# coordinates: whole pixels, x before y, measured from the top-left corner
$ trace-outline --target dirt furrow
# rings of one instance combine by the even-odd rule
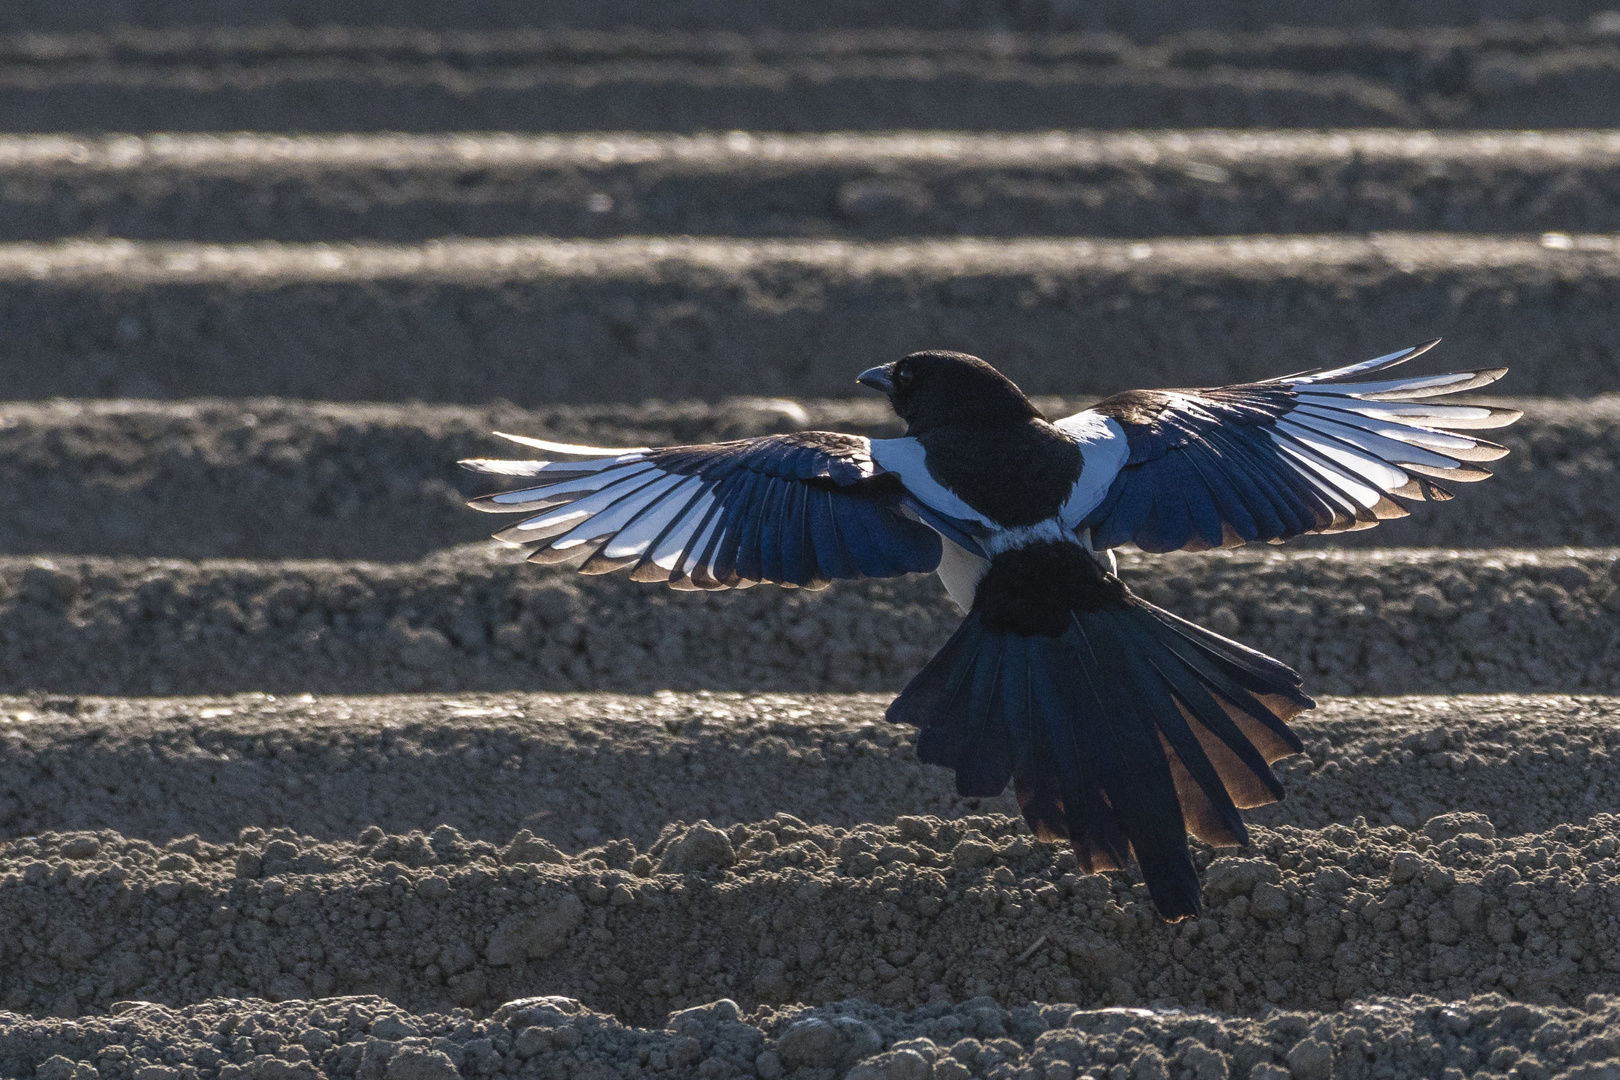
[[[174,1006],[220,997],[290,998],[374,993],[415,1012],[461,1006],[483,1012],[520,995],[561,994],[639,1025],[661,1021],[668,1012],[728,996],[744,1008],[787,1002],[815,1005],[855,998],[900,1008],[987,995],[1003,1005],[1060,1000],[1095,1005],[1175,1004],[1251,1014],[1282,1001],[1292,1008],[1327,1009],[1369,994],[1424,994],[1453,1001],[1489,991],[1532,1002],[1569,1003],[1620,989],[1612,943],[1620,904],[1618,820],[1605,814],[1540,833],[1501,838],[1484,816],[1453,812],[1412,831],[1398,826],[1256,829],[1250,849],[1236,856],[1199,849],[1207,913],[1175,929],[1161,923],[1127,875],[1076,875],[1071,854],[1020,835],[1021,822],[1004,816],[908,817],[846,829],[810,825],[785,814],[723,830],[704,822],[670,825],[647,847],[620,838],[573,859],[524,832],[502,845],[468,840],[451,827],[395,836],[373,828],[350,840],[321,843],[287,830],[248,829],[227,845],[187,838],[159,847],[112,832],[44,834],[1,843],[0,912],[16,932],[0,944],[0,998],[11,1011],[72,1016],[130,998]]]
[[[160,844],[194,834],[211,843],[227,843],[244,828],[286,828],[323,841],[351,837],[373,825],[395,834],[450,824],[469,839],[503,843],[523,827],[568,853],[623,837],[644,848],[672,821],[706,819],[725,827],[786,812],[812,824],[848,828],[922,813],[948,819],[989,811],[1016,814],[1012,798],[959,800],[949,772],[917,763],[912,730],[883,723],[887,695],[704,694],[642,696],[521,694],[440,696],[129,699],[46,697],[0,699],[0,836],[105,829]],[[1615,699],[1500,695],[1451,697],[1329,698],[1296,724],[1308,752],[1278,764],[1288,800],[1246,815],[1259,825],[1319,828],[1355,820],[1409,827],[1451,810],[1487,815],[1500,834],[1544,831],[1620,804]]]
[[[1620,72],[1612,21],[1374,31],[1275,28],[1254,34],[1193,34],[1140,48],[1112,34],[931,33],[890,29],[800,33],[690,33],[629,29],[607,34],[525,29],[442,34],[385,27],[264,28],[64,35],[22,34],[0,38],[0,101],[12,131],[365,131],[826,130],[1429,126],[1520,128],[1611,125]]]
[[[1612,122],[1620,77],[1620,62],[1577,54],[1561,69],[1530,79],[1526,90],[1493,109],[1471,110],[1462,117],[1432,116],[1370,79],[1266,70],[1165,70],[1143,67],[1003,63],[987,70],[980,56],[873,57],[831,62],[818,58],[716,64],[674,59],[509,64],[488,72],[473,64],[457,71],[441,61],[279,57],[234,64],[209,58],[196,62],[102,61],[0,66],[0,105],[13,132],[290,130],[299,132],[504,130],[525,131],[651,130],[655,131],[973,129],[1135,128],[1166,125],[1210,127],[1421,127],[1463,121],[1482,126],[1600,126]],[[1569,91],[1580,108],[1540,102]]]
[[[946,639],[961,617],[933,577],[843,583],[822,592],[768,589],[688,594],[610,576],[583,579],[564,568],[539,569],[498,548],[471,547],[412,564],[0,557],[0,688],[76,693],[381,692],[408,690],[897,690]],[[1528,691],[1612,692],[1620,685],[1613,549],[1374,549],[1363,551],[1247,551],[1122,560],[1123,577],[1145,597],[1297,665],[1316,693]]]
[[[454,466],[457,459],[513,452],[489,433],[498,430],[608,446],[661,445],[725,440],[809,427],[891,438],[902,430],[884,400],[825,400],[737,399],[722,402],[549,408],[343,405],[267,399],[166,402],[94,401],[0,404],[0,487],[27,495],[0,503],[0,552],[195,557],[411,560],[453,544],[483,540],[500,522],[466,510],[465,496],[484,493],[477,477]],[[1592,400],[1496,399],[1527,414],[1516,426],[1494,434],[1511,451],[1489,483],[1457,486],[1457,500],[1442,508],[1418,506],[1411,517],[1322,542],[1335,546],[1537,546],[1606,544],[1620,533],[1620,398]],[[1087,406],[1090,400],[1041,398],[1038,403],[1054,418]]]
[[[1619,1070],[1620,1012],[1613,998],[1593,994],[1577,1007],[1530,1005],[1492,994],[1443,1004],[1428,998],[1381,997],[1376,1003],[1338,1013],[1274,1011],[1256,1019],[1171,1008],[1092,1008],[1034,1003],[1007,1009],[987,998],[926,1005],[909,1012],[851,1001],[820,1007],[764,1007],[745,1016],[729,998],[673,1013],[661,1027],[634,1027],[566,998],[523,999],[505,1004],[486,1019],[458,1010],[416,1016],[374,995],[282,1002],[216,1000],[177,1009],[141,1002],[123,1003],[109,1016],[3,1020],[0,1068],[51,1080],[96,1076],[124,1080],[143,1069],[250,1069],[255,1074],[353,1076],[409,1075],[449,1080],[459,1075],[562,1076],[633,1080],[660,1073],[718,1076],[846,1075],[853,1080],[965,1080],[973,1076],[1031,1075],[1049,1080],[1088,1076],[1246,1076],[1261,1080],[1378,1075],[1406,1080],[1488,1068],[1596,1080]]]
[[[903,0],[876,8],[859,0],[833,0],[810,7],[784,0],[672,0],[652,7],[634,0],[552,0],[545,9],[545,22],[552,26],[613,31],[632,26],[661,31],[824,30],[839,28],[982,30],[1106,30],[1150,39],[1191,29],[1231,34],[1271,24],[1271,10],[1179,0],[1143,5],[1116,0],[1086,6],[1024,5],[1010,8],[997,0],[964,0],[945,6],[923,0]],[[65,32],[92,39],[107,34],[107,27],[161,28],[182,41],[205,37],[205,32],[255,31],[264,36],[287,33],[289,26],[394,31],[407,25],[431,41],[430,30],[521,32],[535,27],[536,9],[515,0],[497,0],[465,8],[425,2],[390,3],[385,0],[350,0],[337,9],[319,0],[272,0],[246,7],[223,0],[146,0],[137,6],[112,0],[97,0],[66,6],[47,0],[16,0],[5,7],[0,29]],[[1525,21],[1538,30],[1552,20],[1605,25],[1588,0],[1409,0],[1377,10],[1379,25],[1392,28],[1454,27],[1466,34],[1482,21],[1498,35],[1509,34]],[[1369,10],[1355,0],[1326,0],[1286,11],[1292,26],[1365,28]]]
[[[10,240],[46,240],[67,235],[106,235],[145,240],[417,241],[443,236],[679,234],[880,239],[927,235],[1156,237],[1184,234],[1296,233],[1440,230],[1487,233],[1604,232],[1620,229],[1620,137],[1610,132],[1149,132],[1122,133],[937,133],[802,135],[654,135],[216,136],[0,137],[0,231]]]
[[[989,358],[1030,393],[1101,393],[1147,385],[1206,385],[1370,357],[1441,334],[1449,339],[1438,363],[1512,366],[1507,393],[1579,396],[1614,388],[1617,359],[1614,309],[1620,284],[1620,253],[1609,235],[1512,239],[1427,233],[1348,236],[1091,240],[757,241],[687,238],[447,240],[416,245],[171,244],[101,241],[0,245],[0,322],[11,360],[7,392],[15,398],[281,395],[326,400],[512,401],[527,404],[722,398],[741,394],[843,396],[859,366],[924,347],[960,348]]]

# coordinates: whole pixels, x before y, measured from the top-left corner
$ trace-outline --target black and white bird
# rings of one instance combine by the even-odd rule
[[[953,768],[961,796],[994,797],[1011,782],[1029,826],[1042,841],[1068,841],[1085,871],[1124,870],[1133,855],[1159,914],[1172,921],[1199,914],[1201,892],[1185,835],[1224,847],[1247,843],[1239,809],[1273,803],[1285,794],[1269,764],[1302,748],[1286,721],[1314,705],[1296,671],[1269,657],[1175,616],[1135,596],[1113,573],[1111,549],[1131,544],[1146,552],[1197,550],[1361,529],[1408,514],[1401,501],[1444,501],[1452,496],[1438,481],[1480,481],[1505,448],[1460,432],[1508,425],[1520,414],[1492,406],[1434,404],[1431,399],[1492,384],[1506,369],[1367,379],[1427,350],[1433,342],[1351,366],[1211,389],[1130,391],[1050,422],[1012,382],[978,357],[925,351],[859,374],[858,382],[887,394],[907,433],[892,440],[810,431],[697,446],[601,448],[506,435],[551,460],[470,460],[464,466],[526,483],[470,503],[483,511],[529,515],[496,538],[532,548],[531,562],[575,564],[585,574],[628,568],[633,579],[704,591],[767,583],[814,589],[839,579],[936,572],[965,616],[956,632],[889,707],[888,720],[918,726],[921,761]]]

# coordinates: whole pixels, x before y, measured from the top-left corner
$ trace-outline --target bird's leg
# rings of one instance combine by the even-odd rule
[[[1117,559],[1112,548],[1106,549],[1099,553],[1092,544],[1092,538],[1093,530],[1087,530],[1083,537],[1084,546],[1100,564],[1111,574],[1117,577],[1118,573]]]

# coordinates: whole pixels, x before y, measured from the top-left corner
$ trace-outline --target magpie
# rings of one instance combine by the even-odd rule
[[[632,579],[698,590],[745,588],[764,582],[816,590],[836,580],[935,572],[965,616],[953,635],[889,706],[887,720],[916,726],[920,760],[953,769],[961,796],[994,797],[1012,783],[1023,814],[1038,839],[1069,844],[1084,871],[1126,870],[1133,856],[1159,915],[1172,922],[1200,914],[1200,885],[1186,839],[1189,833],[1215,846],[1245,846],[1248,836],[1239,811],[1285,797],[1270,764],[1303,748],[1287,722],[1314,704],[1291,667],[1149,604],[1120,582],[1112,551],[1128,544],[1146,552],[1193,551],[1362,529],[1409,513],[1402,503],[1451,499],[1441,481],[1480,481],[1506,448],[1459,432],[1505,426],[1521,415],[1506,408],[1429,400],[1493,383],[1506,369],[1367,379],[1431,349],[1431,342],[1354,365],[1214,388],[1130,391],[1053,422],[991,364],[966,354],[928,350],[860,373],[857,382],[886,394],[906,433],[888,440],[814,430],[687,447],[600,448],[496,433],[549,456],[547,460],[467,460],[468,469],[522,480],[525,486],[471,500],[477,510],[530,515],[495,536],[530,550],[530,562],[571,564],[589,575],[628,567]]]

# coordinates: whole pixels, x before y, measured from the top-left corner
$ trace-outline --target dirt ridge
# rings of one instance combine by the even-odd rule
[[[572,854],[618,836],[646,848],[670,821],[707,819],[724,828],[784,811],[811,824],[848,828],[920,813],[948,819],[985,812],[1017,813],[1012,796],[983,800],[957,798],[948,772],[917,763],[913,731],[882,722],[889,695],[698,694],[614,695],[461,694],[342,697],[244,695],[186,699],[37,697],[0,699],[0,835],[107,829],[160,845],[193,834],[210,843],[229,842],[245,827],[284,828],[323,841],[352,837],[373,824],[393,834],[452,825],[468,839],[503,843],[521,828]],[[1373,825],[1411,826],[1448,811],[1485,814],[1501,835],[1551,830],[1573,813],[1595,813],[1620,799],[1614,698],[1464,694],[1452,697],[1328,698],[1294,724],[1308,751],[1276,765],[1289,798],[1245,815],[1258,825],[1318,829],[1361,816]]]
[[[0,37],[0,102],[14,131],[447,130],[817,130],[1432,126],[1518,129],[1609,125],[1620,71],[1612,16],[1579,22],[1485,23],[1466,28],[1348,29],[1272,27],[1262,33],[1189,34],[1138,47],[1120,35],[848,29],[827,32],[738,34],[628,28],[606,33],[524,28],[443,33],[393,26],[221,27],[69,34],[27,33]]]
[[[1124,132],[658,135],[335,135],[0,136],[0,229],[9,240],[46,240],[73,235],[218,242],[379,240],[406,243],[446,236],[546,235],[584,237],[660,234],[890,239],[927,235],[1152,237],[1191,234],[1295,233],[1447,230],[1472,233],[1611,232],[1620,227],[1620,161],[1612,132],[1199,131]]]
[[[975,0],[944,6],[924,0],[907,0],[875,9],[860,0],[836,0],[810,8],[783,0],[738,3],[709,0],[676,0],[651,8],[634,0],[559,0],[547,6],[545,23],[560,27],[621,31],[626,26],[658,30],[820,30],[857,27],[989,30],[1026,29],[1030,30],[1097,29],[1150,38],[1184,30],[1248,31],[1271,24],[1282,9],[1295,25],[1362,28],[1369,20],[1366,7],[1352,0],[1329,0],[1309,6],[1281,9],[1244,3],[1194,3],[1180,0],[1147,6],[1114,0],[1089,6],[1025,5],[1010,7],[995,0]],[[6,7],[0,29],[33,31],[102,32],[114,25],[189,31],[229,28],[371,26],[484,31],[534,28],[536,9],[520,0],[492,0],[463,8],[421,2],[387,3],[380,0],[353,0],[337,10],[316,0],[273,0],[247,8],[226,0],[144,0],[139,5],[103,0],[65,7],[47,0],[20,0]],[[1381,23],[1390,27],[1468,27],[1485,20],[1512,21],[1562,19],[1577,25],[1603,13],[1589,0],[1412,0],[1377,12]]]
[[[1620,991],[1609,940],[1619,904],[1617,819],[1605,813],[1543,833],[1501,837],[1484,815],[1451,812],[1415,830],[1356,822],[1315,830],[1254,828],[1250,848],[1234,855],[1197,847],[1207,906],[1202,918],[1168,929],[1127,875],[1076,875],[1071,852],[1021,836],[1022,819],[986,814],[949,821],[917,816],[841,829],[809,825],[786,814],[721,830],[706,822],[672,824],[645,850],[621,838],[571,859],[523,831],[503,845],[467,840],[449,826],[399,836],[370,828],[353,840],[320,843],[286,830],[247,829],[228,845],[186,838],[159,847],[110,832],[43,835],[1,842],[0,912],[23,932],[5,942],[0,994],[11,1011],[78,1015],[132,997],[172,1006],[218,997],[298,998],[374,992],[409,1010],[490,1009],[535,985],[641,1024],[724,995],[746,1009],[789,1001],[820,1005],[855,997],[898,1008],[986,995],[1005,1005],[1054,1000],[1125,1006],[1148,1002],[1254,1014],[1277,1002],[1320,1011],[1377,992],[1461,1000],[1488,991],[1555,1005]]]
[[[1364,359],[1444,333],[1448,342],[1434,362],[1511,367],[1504,393],[1579,397],[1613,389],[1620,358],[1612,315],[1620,282],[1620,255],[1611,236],[1528,238],[1392,234],[1373,236],[1165,238],[1152,241],[932,239],[907,244],[678,238],[449,240],[415,245],[150,244],[116,240],[0,245],[0,325],[15,363],[8,391],[14,398],[280,396],[328,400],[512,401],[524,405],[766,395],[842,396],[859,366],[926,347],[963,349],[993,361],[1030,394],[1099,394],[1146,385],[1209,385]]]
[[[1334,1070],[1379,1065],[1396,1077],[1442,1076],[1484,1063],[1595,1080],[1614,1071],[1617,1018],[1614,999],[1592,994],[1578,1008],[1528,1005],[1490,994],[1448,1003],[1425,997],[1380,997],[1349,1013],[1275,1012],[1253,1019],[1178,1008],[1089,1008],[1038,1004],[1005,1009],[987,997],[904,1012],[854,1001],[813,1008],[785,1007],[744,1014],[730,998],[672,1013],[662,1027],[629,1027],[572,999],[554,996],[511,1001],[483,1020],[463,1010],[413,1015],[376,996],[339,997],[318,1002],[217,999],[177,1009],[128,1001],[108,1017],[9,1020],[1,1067],[51,1080],[127,1077],[138,1070],[237,1067],[296,1075],[317,1068],[334,1077],[408,1075],[450,1080],[464,1067],[478,1075],[542,1073],[634,1078],[673,1067],[778,1080],[796,1070],[847,1071],[852,1080],[962,1080],[1006,1065],[1051,1080],[1110,1072],[1156,1077],[1175,1075],[1324,1078]]]
[[[417,690],[731,689],[801,691],[899,689],[949,635],[961,617],[932,576],[844,583],[822,592],[768,589],[687,594],[611,576],[581,578],[565,568],[540,569],[497,547],[473,546],[412,564],[264,561],[0,557],[0,689],[83,693],[386,692]],[[1547,691],[1613,692],[1617,685],[1616,556],[1613,549],[1385,549],[1297,552],[1240,550],[1187,556],[1124,558],[1122,576],[1147,599],[1293,663],[1316,693]]]

